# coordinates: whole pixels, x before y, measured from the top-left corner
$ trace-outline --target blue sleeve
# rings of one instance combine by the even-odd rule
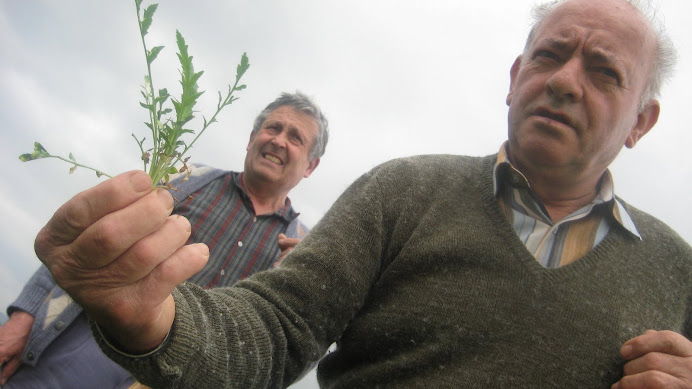
[[[50,293],[56,286],[56,284],[47,268],[43,264],[40,267],[29,280],[18,297],[6,310],[9,317],[14,311],[21,310],[26,312],[36,317],[42,304]]]
[[[81,307],[73,301],[62,289],[58,287],[47,268],[41,265],[24,287],[18,298],[7,308],[8,316],[18,310],[24,311],[32,315],[35,319],[25,348],[22,354],[22,362],[28,365],[35,366],[43,352],[82,311]]]

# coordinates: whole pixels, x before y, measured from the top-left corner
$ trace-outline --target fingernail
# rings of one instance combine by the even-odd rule
[[[129,176],[129,181],[133,189],[137,192],[141,192],[149,189],[152,187],[152,183],[148,175],[142,172],[135,172]]]
[[[177,222],[184,224],[187,232],[191,232],[191,225],[188,219],[183,216],[179,215],[175,215],[176,217]]]

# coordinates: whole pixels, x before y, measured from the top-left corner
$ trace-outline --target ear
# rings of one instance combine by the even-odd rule
[[[506,98],[506,104],[509,106],[511,102],[514,86],[521,64],[522,57],[520,54],[515,60],[510,70],[510,88]]]
[[[308,178],[317,167],[318,166],[320,162],[320,158],[315,158],[309,162],[309,164],[304,174],[304,178]]]
[[[250,146],[252,143],[255,137],[255,135],[254,131],[251,131],[250,136],[248,143],[246,147],[246,151],[248,151],[250,150]]]
[[[628,148],[633,148],[639,140],[651,130],[651,129],[657,122],[660,112],[660,104],[656,99],[652,99],[644,110],[637,115],[637,120],[634,127],[631,130],[625,141],[625,146]]]

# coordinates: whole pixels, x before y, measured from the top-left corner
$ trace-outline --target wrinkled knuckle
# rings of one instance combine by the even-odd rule
[[[116,251],[121,249],[121,238],[123,232],[115,221],[105,217],[98,226],[94,226],[92,238],[93,245],[104,252],[109,252]]]
[[[164,261],[158,266],[157,271],[157,276],[156,278],[160,281],[166,280],[177,279],[177,273],[180,267],[182,261],[178,253],[174,253],[169,260]]]
[[[91,199],[83,192],[74,196],[74,197],[71,203],[75,204],[79,204],[79,206],[63,206],[59,211],[62,220],[66,223],[67,227],[73,230],[82,230],[88,227],[92,223],[91,216],[92,215],[94,206]]]
[[[664,373],[660,371],[654,371],[656,370],[647,372],[644,376],[643,383],[644,387],[649,388],[665,388],[669,387],[668,376]]]
[[[662,349],[668,351],[666,352],[671,352],[676,349],[676,345],[679,340],[678,334],[672,331],[661,331],[659,333]]]
[[[52,247],[51,241],[45,227],[37,234],[34,244],[34,250],[40,260],[45,263],[45,261],[50,259],[49,255],[52,251]]]
[[[133,266],[137,267],[143,264],[151,263],[153,261],[158,261],[158,256],[159,250],[155,245],[144,242],[139,242],[134,246],[133,246],[131,251],[133,262]]]
[[[63,289],[68,290],[63,287],[65,283],[69,282],[73,275],[70,265],[67,264],[65,259],[61,256],[55,258],[56,260],[46,265],[53,278]]]
[[[647,354],[642,358],[647,368],[654,371],[659,370],[665,368],[667,363],[665,358],[663,354],[654,352]]]

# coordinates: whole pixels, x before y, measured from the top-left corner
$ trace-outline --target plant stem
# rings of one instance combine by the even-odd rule
[[[112,178],[112,176],[104,172],[94,168],[76,162],[72,160],[67,159],[63,157],[52,155],[47,156],[42,158],[56,158],[69,163],[75,166],[77,166],[91,170],[97,173],[97,175],[103,175],[109,178]]]

